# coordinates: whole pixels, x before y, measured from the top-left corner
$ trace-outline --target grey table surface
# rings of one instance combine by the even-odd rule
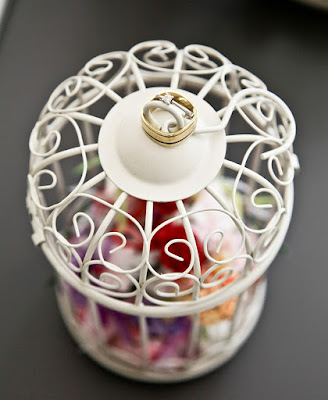
[[[1,203],[0,346],[0,399],[103,399],[107,398],[182,399],[328,399],[328,393],[328,323],[327,215],[328,83],[328,15],[288,1],[252,0],[153,1],[47,0],[17,0],[13,5],[0,41],[0,144]],[[67,332],[57,311],[53,288],[46,286],[52,271],[40,251],[34,248],[30,239],[31,232],[24,203],[28,162],[28,140],[30,132],[45,101],[59,82],[73,74],[92,56],[113,50],[126,50],[139,41],[161,38],[172,40],[180,47],[190,43],[203,43],[218,49],[235,63],[247,68],[265,81],[270,89],[284,99],[294,113],[299,128],[294,150],[299,154],[302,170],[295,182],[296,199],[293,219],[286,240],[288,254],[278,256],[270,268],[268,293],[264,312],[256,330],[246,344],[229,363],[206,376],[188,383],[159,386],[128,381],[104,370],[81,353]]]

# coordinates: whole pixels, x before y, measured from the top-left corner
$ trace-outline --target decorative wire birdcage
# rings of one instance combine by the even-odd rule
[[[56,290],[59,306],[67,326],[81,347],[103,366],[132,378],[154,381],[170,381],[187,379],[207,372],[229,359],[245,341],[255,325],[261,312],[266,290],[265,272],[281,247],[290,221],[293,204],[293,179],[298,163],[292,148],[295,135],[295,121],[286,104],[267,89],[262,81],[246,70],[233,64],[217,51],[203,45],[190,45],[181,50],[168,41],[151,41],[136,45],[128,52],[112,52],[93,58],[79,73],[60,84],[50,97],[31,133],[27,204],[32,223],[34,244],[40,246],[55,269],[57,280]],[[188,99],[197,108],[197,125],[191,135],[175,146],[163,147],[142,134],[141,113],[145,102],[171,90]]]

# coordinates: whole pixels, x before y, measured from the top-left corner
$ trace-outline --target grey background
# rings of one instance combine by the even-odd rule
[[[324,399],[328,399],[327,348],[328,327],[327,290],[327,173],[328,123],[327,93],[328,85],[328,15],[287,1],[253,0],[152,1],[56,0],[16,0],[4,28],[0,45],[0,145],[1,202],[0,347],[0,399],[122,399],[127,398],[164,399]],[[301,161],[302,171],[295,181],[296,201],[293,219],[286,241],[289,253],[278,257],[270,268],[268,293],[265,310],[254,334],[233,360],[207,376],[184,384],[161,386],[143,384],[123,379],[102,369],[81,353],[66,331],[57,311],[53,289],[46,285],[52,271],[40,251],[34,248],[30,239],[30,227],[24,203],[28,160],[28,138],[39,112],[51,92],[60,81],[76,72],[89,58],[101,53],[116,50],[126,50],[139,41],[161,38],[172,40],[180,47],[190,43],[203,43],[218,49],[234,62],[248,69],[265,81],[270,89],[284,99],[294,113],[299,128],[295,148]]]

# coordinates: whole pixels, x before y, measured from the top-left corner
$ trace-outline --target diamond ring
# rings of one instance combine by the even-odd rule
[[[185,97],[178,93],[170,91],[158,94],[151,100],[144,105],[141,119],[143,129],[151,139],[165,146],[170,146],[178,144],[192,134],[197,125],[197,111],[191,102]]]

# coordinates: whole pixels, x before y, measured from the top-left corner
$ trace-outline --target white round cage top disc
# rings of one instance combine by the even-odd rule
[[[206,134],[193,134],[175,146],[167,147],[160,145],[149,138],[142,127],[141,116],[144,105],[158,94],[172,89],[165,87],[152,87],[132,93],[121,100],[109,111],[100,129],[98,145],[99,158],[103,169],[110,180],[123,191],[137,198],[159,202],[166,202],[179,200],[190,197],[206,187],[217,175],[222,165],[226,151],[226,139],[224,130]],[[184,90],[178,89],[174,91],[181,94],[194,104],[197,110],[197,127],[212,126],[218,125],[221,121],[216,112],[205,100]]]

